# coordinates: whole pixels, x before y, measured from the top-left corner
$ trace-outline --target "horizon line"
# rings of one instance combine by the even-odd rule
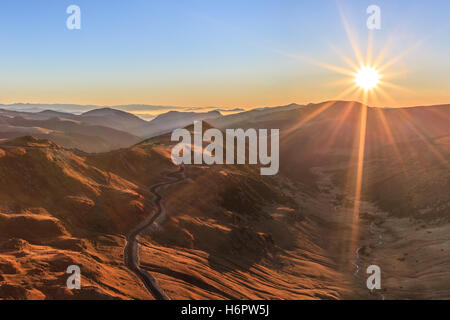
[[[120,104],[107,104],[103,105],[99,104],[88,104],[66,103],[42,103],[24,102],[4,103],[0,103],[0,106],[27,105],[32,105],[41,106],[45,105],[52,106],[72,106],[87,107],[102,108],[125,107],[133,106],[152,107],[169,108],[190,109],[188,108],[197,109],[210,109],[214,108],[219,109],[228,109],[231,111],[234,109],[245,109],[242,111],[248,111],[261,108],[271,108],[284,107],[292,105],[304,106],[315,105],[334,102],[356,103],[362,105],[372,108],[386,108],[393,109],[400,108],[429,107],[448,106],[450,103],[426,104],[416,105],[396,106],[392,107],[387,105],[385,106],[372,106],[357,100],[340,100],[330,99],[317,102],[311,102],[303,104],[295,102],[286,104],[265,106],[252,106],[248,107],[238,106],[233,106],[229,107],[223,106],[192,106],[170,105],[138,103]]]

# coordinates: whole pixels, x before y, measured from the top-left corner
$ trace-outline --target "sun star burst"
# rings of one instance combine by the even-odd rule
[[[355,82],[361,89],[366,90],[370,90],[376,88],[381,78],[380,74],[375,68],[367,66],[362,66],[355,75],[354,80]]]

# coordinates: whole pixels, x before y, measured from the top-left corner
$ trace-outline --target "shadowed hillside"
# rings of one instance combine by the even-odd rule
[[[448,220],[449,196],[449,106],[396,109],[369,108],[354,102],[328,102],[305,106],[292,105],[271,109],[262,109],[210,120],[217,128],[280,128],[280,176],[261,177],[258,166],[238,165],[185,165],[181,181],[165,185],[178,170],[170,160],[171,146],[170,133],[150,138],[128,148],[94,154],[68,149],[48,140],[26,137],[0,141],[0,177],[3,181],[0,196],[0,297],[10,299],[55,299],[92,298],[149,299],[153,298],[136,274],[126,267],[124,253],[128,235],[156,212],[155,198],[160,197],[161,213],[147,230],[138,236],[140,267],[153,277],[168,297],[178,299],[327,299],[354,298],[441,298],[448,294],[445,279],[450,261],[445,253],[450,247],[445,239],[450,227]],[[364,274],[354,272],[374,263],[380,264],[385,273],[385,288],[378,294],[369,293],[365,285]],[[65,287],[66,269],[71,264],[81,265],[84,285],[82,291],[70,291]],[[359,169],[362,175],[360,202],[355,197]],[[428,278],[423,272],[430,268],[429,261],[439,261]],[[22,124],[54,121],[20,119]],[[203,131],[212,126],[204,122]]]

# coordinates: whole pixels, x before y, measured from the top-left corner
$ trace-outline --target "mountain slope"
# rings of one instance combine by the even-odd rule
[[[192,124],[196,121],[209,121],[212,119],[216,119],[221,117],[221,113],[217,111],[212,111],[204,113],[190,112],[185,112],[171,111],[166,113],[165,113],[158,116],[154,119],[150,121],[147,127],[141,131],[140,136],[148,138],[153,136],[157,136],[165,133],[170,132],[178,128],[182,128]]]
[[[0,280],[0,297],[20,299],[31,298],[63,299],[82,298],[151,298],[135,275],[126,268],[123,260],[124,236],[153,212],[153,196],[149,191],[151,186],[164,181],[165,173],[177,170],[170,160],[170,147],[153,139],[130,148],[94,155],[67,150],[49,141],[27,137],[0,143],[0,176],[4,182],[0,198],[0,249],[0,268],[4,271]],[[160,191],[163,197],[164,214],[154,227],[156,231],[141,239],[141,266],[152,273],[171,298],[337,298],[346,292],[344,278],[329,266],[333,264],[326,256],[321,245],[310,230],[311,222],[306,221],[293,198],[278,188],[277,181],[261,177],[257,169],[245,166],[186,167],[187,181],[169,187]],[[66,268],[71,264],[80,265],[84,282],[82,291],[70,291],[65,288]],[[186,263],[196,265],[196,269],[185,269]],[[259,285],[248,285],[254,281]],[[302,261],[297,267],[295,261]]]
[[[2,180],[0,198],[0,297],[19,299],[34,298],[38,299],[109,298],[151,298],[135,276],[123,268],[122,248],[125,244],[125,234],[153,211],[152,196],[147,189],[111,173],[103,171],[87,163],[84,155],[62,148],[51,142],[28,137],[4,142],[0,145],[0,176]],[[79,265],[82,272],[83,289],[79,291],[69,291],[64,284],[67,278],[66,270],[69,265]]]
[[[186,180],[160,189],[162,214],[144,236],[139,237],[141,267],[152,275],[170,298],[189,299],[315,299],[366,298],[445,298],[449,293],[447,286],[450,244],[446,239],[450,226],[448,222],[449,142],[449,106],[396,109],[369,108],[356,102],[333,101],[304,107],[294,105],[276,110],[259,110],[241,117],[211,119],[244,128],[280,128],[280,176],[261,177],[257,167],[243,165],[185,166]],[[0,142],[0,177],[3,181],[0,202],[0,298],[151,298],[138,278],[124,265],[123,256],[126,235],[155,211],[153,186],[167,182],[167,174],[179,170],[170,160],[171,142],[168,134],[144,140],[132,147],[96,154],[68,150],[48,141],[29,137]],[[83,281],[88,284],[79,293],[65,290],[65,268],[71,264],[82,264]],[[383,290],[374,294],[367,290],[364,269],[371,264],[378,264],[383,270]],[[359,167],[362,175],[361,202],[354,201]],[[366,131],[362,131],[361,119],[367,119]],[[365,153],[359,153],[361,141],[365,141]]]
[[[8,110],[0,109],[0,117],[9,122],[16,118],[21,120],[16,120],[16,126],[21,126],[20,122],[28,121],[28,127],[43,125],[49,125],[44,121],[55,121],[57,119],[64,123],[68,124],[71,120],[73,128],[75,122],[83,127],[87,131],[91,128],[98,128],[100,127],[113,129],[117,131],[116,136],[113,140],[120,140],[126,137],[119,137],[118,132],[132,136],[144,139],[162,134],[191,124],[195,121],[208,120],[220,118],[221,116],[220,111],[212,111],[203,113],[197,112],[186,112],[170,111],[161,115],[150,121],[146,121],[130,113],[123,111],[110,108],[100,108],[85,112],[80,115],[49,110],[45,110],[37,113],[12,111]],[[113,148],[104,148],[101,150],[87,150],[90,151],[108,151]],[[9,137],[13,137],[14,128],[7,128],[11,134]],[[72,128],[64,128],[58,127],[62,130],[70,131]],[[128,143],[124,146],[130,146],[138,141],[132,143]],[[43,121],[45,122],[37,122],[33,125],[31,121]],[[101,133],[98,132],[95,136],[102,137]],[[81,147],[80,149],[86,149]]]
[[[91,152],[102,152],[129,146],[138,142],[139,138],[128,133],[103,126],[91,125],[75,120],[64,118],[51,118],[44,120],[33,120],[19,116],[14,117],[6,116],[0,116],[1,121],[0,126],[0,137],[8,138],[19,137],[25,135],[33,135],[42,138],[51,140],[68,148],[77,148],[84,151]],[[54,116],[54,111],[50,113]]]
[[[97,125],[106,126],[118,130],[135,134],[141,130],[148,125],[148,122],[130,113],[122,111],[109,108],[103,108],[99,109],[95,109],[84,113],[80,115],[79,120],[83,122],[87,123],[91,125]]]

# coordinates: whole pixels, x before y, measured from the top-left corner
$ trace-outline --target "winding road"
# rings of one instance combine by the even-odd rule
[[[161,182],[150,187],[150,191],[155,195],[154,203],[156,207],[156,212],[153,213],[134,229],[131,231],[127,237],[127,242],[124,251],[124,262],[127,267],[128,268],[139,277],[146,288],[153,296],[156,300],[169,300],[169,298],[159,286],[155,278],[148,272],[139,267],[139,242],[137,238],[150,228],[153,224],[163,213],[163,208],[161,204],[163,197],[158,193],[158,189],[162,187],[178,183],[183,181],[186,179],[184,166],[181,166],[178,171],[170,173],[164,176],[170,181]]]

